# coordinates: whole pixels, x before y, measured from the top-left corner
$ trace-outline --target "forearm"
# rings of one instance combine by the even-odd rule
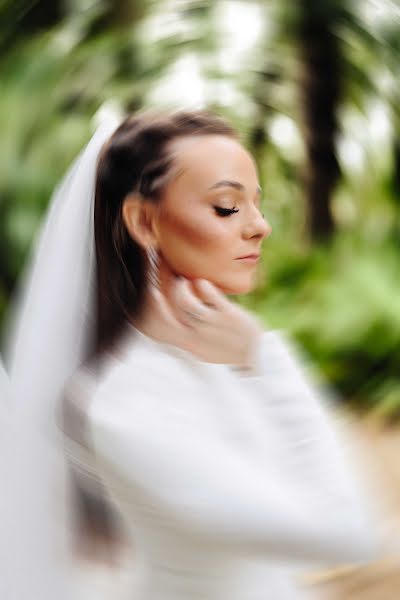
[[[146,413],[146,406],[152,402],[151,397],[143,398],[143,410],[136,395],[134,404],[128,393],[126,398],[114,398],[112,403],[113,411],[102,414],[102,409],[92,412],[92,430],[97,459],[104,478],[120,497],[131,503],[133,511],[136,503],[141,507],[149,506],[159,522],[166,521],[169,527],[177,528],[215,545],[236,551],[274,558],[336,563],[340,561],[365,560],[368,555],[368,537],[350,512],[348,519],[338,512],[315,511],[315,497],[309,494],[309,488],[287,474],[275,463],[273,455],[266,456],[264,466],[234,443],[230,443],[199,427],[191,427],[187,421],[183,427],[177,422],[162,418],[165,403],[160,403],[160,413]]]
[[[337,528],[343,531],[348,527],[348,536],[344,536],[342,544],[345,559],[350,546],[354,548],[355,556],[360,552],[360,560],[377,551],[376,532],[371,531],[372,523],[370,507],[350,466],[352,455],[342,436],[336,419],[326,399],[319,391],[311,378],[307,374],[304,361],[287,339],[276,332],[267,332],[258,350],[252,372],[238,372],[241,387],[246,393],[248,401],[253,402],[261,421],[265,423],[265,435],[272,430],[280,442],[283,458],[280,462],[281,472],[293,483],[294,489],[302,490],[311,511],[324,514],[335,523]]]

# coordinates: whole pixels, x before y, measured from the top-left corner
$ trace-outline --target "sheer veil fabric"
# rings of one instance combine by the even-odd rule
[[[13,562],[7,581],[13,582],[6,600],[23,600],[32,598],[66,600],[73,597],[70,567],[68,527],[70,490],[65,466],[62,433],[57,424],[57,408],[60,395],[67,380],[84,360],[93,335],[95,277],[94,214],[95,175],[100,150],[122,120],[121,115],[108,111],[101,116],[100,123],[89,143],[73,164],[54,194],[37,240],[8,324],[6,346],[6,362],[9,378],[7,384],[11,401],[2,425],[7,422],[7,435],[4,441],[7,461],[3,460],[1,466],[7,473],[7,501],[1,514],[1,531],[7,531],[9,540],[3,538],[0,558],[7,553],[8,543],[15,549],[18,560]],[[6,522],[12,516],[12,523]]]

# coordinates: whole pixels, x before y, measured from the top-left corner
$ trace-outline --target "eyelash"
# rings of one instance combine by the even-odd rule
[[[239,212],[239,209],[235,208],[229,209],[217,206],[214,206],[214,208],[219,216],[224,216],[222,217],[230,216],[231,214]],[[264,213],[260,211],[263,218],[265,218],[265,217]]]
[[[232,209],[220,207],[218,206],[214,206],[214,208],[219,216],[230,216],[231,214],[239,212],[239,209],[233,208]]]

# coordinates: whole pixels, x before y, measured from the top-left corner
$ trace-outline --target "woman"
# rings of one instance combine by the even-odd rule
[[[134,568],[140,574],[132,597],[144,600],[302,598],[302,592],[289,575],[291,569],[304,563],[332,563],[369,560],[375,546],[369,520],[327,413],[283,333],[264,329],[254,317],[228,299],[228,295],[248,293],[256,284],[256,269],[263,239],[272,232],[260,209],[260,190],[254,162],[230,126],[212,114],[198,111],[167,114],[142,113],[128,118],[106,140],[98,160],[94,207],[84,228],[75,214],[80,241],[94,220],[96,310],[81,296],[82,289],[90,296],[74,244],[68,239],[79,281],[64,302],[63,321],[66,313],[74,315],[64,324],[63,337],[73,347],[70,328],[79,322],[79,311],[70,311],[69,303],[86,305],[84,326],[86,345],[79,339],[80,356],[87,360],[66,385],[62,414],[67,452],[89,497],[104,493],[118,512],[126,536],[133,541],[136,550]],[[83,158],[67,182],[62,196],[77,199],[70,189],[76,177],[88,185],[95,179]],[[62,221],[59,236],[64,239],[74,230],[67,218]],[[70,374],[73,361],[70,356],[57,379],[58,384]],[[89,161],[92,166],[100,147],[98,141]],[[79,185],[81,204],[85,196]]]

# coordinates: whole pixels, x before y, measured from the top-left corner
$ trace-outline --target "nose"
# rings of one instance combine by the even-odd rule
[[[255,237],[261,240],[269,236],[272,232],[272,228],[269,222],[264,218],[259,210],[254,206],[254,212],[251,217],[247,222],[244,228],[243,236],[247,239]]]

